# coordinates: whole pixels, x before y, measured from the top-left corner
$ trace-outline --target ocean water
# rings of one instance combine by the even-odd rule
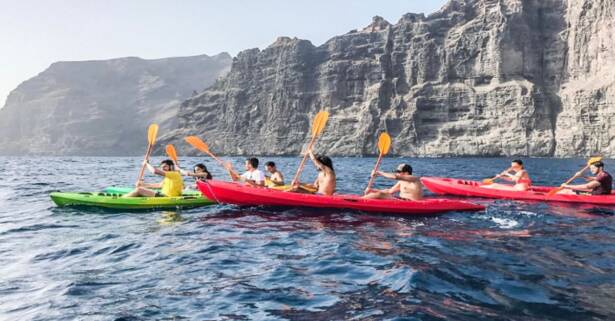
[[[407,217],[396,215],[377,215],[341,210],[246,208],[222,205],[177,211],[132,212],[57,208],[47,196],[52,191],[95,191],[111,185],[132,185],[138,172],[139,158],[86,158],[80,157],[30,158],[0,157],[0,320],[615,320],[615,208],[478,199],[473,200],[488,206],[485,212],[469,213],[452,212],[434,217]],[[494,175],[509,166],[510,158],[417,159],[386,158],[382,168],[391,171],[398,162],[410,162],[417,175],[480,179]],[[526,159],[526,165],[536,185],[558,185],[584,165],[584,159]],[[357,193],[364,189],[375,158],[334,158],[340,192]],[[262,157],[260,161],[275,160],[287,177],[291,177],[300,159]],[[227,179],[224,173],[207,158],[185,158],[180,161],[188,166],[205,161],[217,178]],[[307,182],[316,175],[309,163],[303,177]],[[379,178],[375,187],[386,187],[392,182]],[[615,166],[614,161],[606,161],[607,170]],[[243,159],[234,158],[237,168]]]

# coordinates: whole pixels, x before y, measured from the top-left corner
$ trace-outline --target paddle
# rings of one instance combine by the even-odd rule
[[[224,162],[215,156],[209,149],[207,144],[197,136],[187,136],[189,137],[185,137],[185,141],[193,147],[198,150],[202,152],[207,154],[215,160],[222,166],[224,166]]]
[[[484,185],[489,185],[494,183],[494,180],[498,178],[501,175],[497,175],[492,178],[482,180]],[[505,171],[503,172],[510,172],[510,171],[512,168],[513,167],[509,168]]]
[[[308,152],[312,149],[317,137],[321,134],[325,126],[329,116],[329,113],[325,111],[321,111],[316,114],[313,122],[311,130],[312,134],[312,137],[308,145],[307,151],[304,156],[294,177],[291,183],[292,186],[297,182],[303,170],[306,161],[308,156]]]
[[[174,161],[177,166],[179,166],[179,164],[177,154],[175,149],[173,145],[172,144],[168,144],[165,148],[167,155]]]
[[[185,141],[193,147],[198,150],[206,154],[207,154],[219,163],[219,165],[226,169],[224,165],[224,162],[214,155],[209,149],[207,144],[197,136],[187,136],[189,137],[185,137]],[[239,174],[232,170],[230,170],[231,173],[237,176],[239,176]]]
[[[380,153],[374,168],[373,172],[377,171],[381,163],[383,156],[387,154],[390,148],[391,144],[391,137],[385,132],[383,132],[379,137],[378,144],[378,148]],[[371,188],[371,187],[375,178],[375,176],[371,175],[365,192],[366,195]]]
[[[158,130],[158,125],[156,124],[151,124],[148,129],[148,147],[145,155],[144,162],[148,160],[152,151],[154,143],[155,143]],[[138,178],[137,177],[136,185],[138,186],[141,180],[143,179],[145,167],[145,163],[141,167]]]
[[[597,156],[599,157],[593,157],[589,159],[586,166],[580,171],[581,173],[588,169],[591,164],[602,160],[602,157]],[[547,193],[547,197],[553,196],[554,195],[560,191],[564,189],[561,185],[560,187],[555,188],[550,191]],[[568,180],[564,183],[562,185],[568,184],[578,177],[576,173],[575,175]]]

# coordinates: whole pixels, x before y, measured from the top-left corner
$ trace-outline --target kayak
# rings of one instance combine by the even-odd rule
[[[134,188],[126,187],[121,187],[111,186],[113,187],[108,187],[102,190],[103,194],[104,193],[125,194],[132,191]],[[274,185],[271,181],[267,179],[265,183],[267,187],[274,189],[283,191],[288,189],[292,186],[288,185]],[[202,196],[201,192],[197,190],[184,190],[182,193],[183,196]],[[316,193],[317,189],[316,189],[310,185],[304,184],[300,184],[300,188],[309,193]]]
[[[615,193],[608,195],[585,195],[563,194],[556,194],[552,196],[547,196],[548,192],[557,187],[539,186],[533,186],[527,191],[510,191],[485,188],[481,182],[451,178],[427,177],[423,177],[421,180],[424,186],[432,192],[436,194],[445,195],[445,194],[452,195],[487,198],[504,199],[529,200],[552,202],[582,203],[600,205],[611,205],[615,206]]]
[[[238,183],[210,180],[206,182],[197,182],[198,187],[205,197],[223,203],[247,206],[272,206],[326,208],[337,209],[349,209],[368,212],[420,215],[436,214],[451,211],[476,211],[485,210],[484,206],[463,201],[443,199],[428,199],[417,201],[411,201],[398,199],[392,200],[370,199],[364,199],[357,195],[346,195],[338,194],[331,196],[287,192],[266,188],[254,187]]]
[[[80,206],[101,207],[113,209],[159,209],[184,207],[182,208],[196,207],[214,204],[214,202],[199,195],[185,195],[178,197],[136,197],[122,198],[121,194],[115,193],[93,192],[95,193],[85,192],[76,193],[64,192],[54,192],[50,194],[51,199],[60,207],[67,206]]]
[[[134,188],[128,187],[122,187],[112,186],[106,188],[102,190],[103,193],[118,194],[125,194],[130,192],[135,189]],[[182,196],[202,196],[202,194],[197,190],[185,190],[182,192]],[[160,190],[158,189],[153,189],[156,190]]]

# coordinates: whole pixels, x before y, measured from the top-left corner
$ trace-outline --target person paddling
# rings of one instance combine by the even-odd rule
[[[265,176],[263,172],[258,169],[259,161],[257,158],[248,158],[245,162],[245,168],[246,172],[240,176],[234,171],[230,162],[225,163],[224,166],[229,173],[233,181],[240,181],[245,182],[250,185],[257,186],[264,186]]]
[[[153,174],[165,177],[162,182],[157,184],[144,184],[142,180],[137,184],[136,189],[122,196],[125,197],[136,197],[140,196],[149,197],[174,197],[181,196],[184,185],[182,177],[179,171],[176,171],[174,163],[171,159],[161,161],[160,168],[156,168],[144,160],[144,166]],[[158,192],[154,190],[158,188],[162,189]]]
[[[527,191],[532,185],[532,181],[529,176],[528,172],[525,169],[522,161],[517,159],[512,161],[510,168],[495,176],[494,179],[498,179],[499,178],[514,183],[514,185],[510,185],[494,183],[490,184],[482,185],[483,188],[488,188],[504,190],[523,191]]]
[[[281,186],[284,185],[284,178],[281,172],[277,169],[276,164],[272,161],[270,161],[265,164],[266,171],[270,173],[271,175],[269,178],[268,188],[269,187]]]
[[[195,181],[195,183],[198,181],[204,181],[213,179],[213,177],[211,173],[210,173],[205,165],[201,163],[199,163],[194,166],[193,171],[193,172],[186,171],[181,169],[180,170],[176,163],[176,168],[178,168],[181,174],[185,176],[193,177]],[[192,187],[196,188],[196,184]]]
[[[373,171],[371,176],[380,176],[398,181],[394,186],[388,189],[380,190],[370,188],[365,190],[365,194],[362,198],[371,199],[393,199],[395,193],[399,193],[399,198],[406,200],[412,200],[414,201],[423,199],[423,187],[420,178],[412,175],[413,170],[411,166],[407,164],[399,164],[394,173],[387,173],[379,171]]]
[[[310,186],[317,190],[316,194],[325,195],[333,195],[336,190],[336,176],[331,158],[324,155],[315,155],[312,150],[308,150],[308,154],[313,163],[318,171],[318,175],[314,183]],[[298,181],[293,181],[290,192],[306,192],[305,188],[301,187]]]
[[[585,193],[593,195],[610,195],[612,191],[612,176],[604,170],[604,164],[601,160],[593,163],[589,166],[591,173],[595,176],[588,177],[584,177],[589,183],[577,185],[564,184],[560,187],[564,189],[560,191],[556,194],[581,194]],[[580,171],[575,174],[575,178],[582,177],[584,171]]]

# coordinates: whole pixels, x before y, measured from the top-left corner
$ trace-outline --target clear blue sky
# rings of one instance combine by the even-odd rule
[[[289,0],[192,0],[170,1],[148,0],[65,0],[61,1],[31,0],[0,0],[0,108],[4,105],[7,94],[22,82],[44,70],[55,61],[93,60],[130,56],[146,58],[156,58],[205,54],[213,55],[225,51],[233,55],[244,49],[257,47],[264,48],[281,35],[311,40],[316,46],[334,36],[368,25],[374,15],[379,15],[394,23],[405,13],[411,12],[428,14],[438,10],[446,0],[328,0],[295,1]]]

